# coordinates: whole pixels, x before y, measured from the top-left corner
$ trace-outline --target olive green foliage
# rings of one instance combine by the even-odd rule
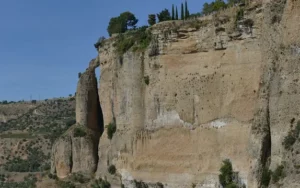
[[[145,182],[141,181],[134,180],[134,181],[136,188],[148,188],[149,187]]]
[[[96,43],[95,42],[94,46],[97,50],[99,47],[102,47],[104,42],[105,38],[103,35],[102,37],[100,37]]]
[[[73,136],[76,137],[84,137],[88,134],[85,132],[86,131],[81,128],[78,128],[78,127],[74,129]]]
[[[80,71],[78,74],[78,78],[80,78],[82,74]]]
[[[142,181],[140,181],[134,180],[135,187],[138,188],[148,188],[153,187],[160,188],[164,188],[164,185],[162,183],[158,182],[154,184],[150,184],[152,185],[150,186],[146,183]]]
[[[116,173],[116,169],[115,165],[110,165],[108,168],[108,172],[113,175],[114,174]]]
[[[56,181],[56,183],[57,184],[59,188],[75,188],[76,187],[75,184],[69,181],[63,181],[60,180]]]
[[[175,20],[178,20],[179,18],[178,9],[176,5],[175,18]]]
[[[100,179],[95,180],[91,186],[93,188],[110,188],[111,186],[111,184],[105,179],[104,181],[101,177]]]
[[[219,180],[221,185],[225,188],[236,188],[234,187],[238,188],[238,187],[233,181],[233,170],[231,161],[228,159],[227,159],[223,161],[223,165],[221,166],[220,171],[221,174],[219,176]]]
[[[148,24],[151,26],[155,24],[156,24],[156,15],[155,14],[152,14],[148,15]]]
[[[29,174],[29,175],[25,177],[23,181],[19,182],[4,182],[0,181],[0,187],[3,188],[35,188],[36,186],[37,178],[33,175]]]
[[[109,139],[112,139],[114,134],[116,131],[116,124],[115,123],[111,123],[106,126],[107,130],[107,134]]]
[[[120,55],[122,55],[132,48],[132,51],[142,51],[146,49],[149,45],[151,41],[151,35],[150,31],[147,31],[147,26],[144,26],[134,30],[131,30],[125,33],[118,36],[117,40],[114,45],[116,48],[116,52]]]
[[[284,139],[283,143],[282,143],[284,147],[286,150],[290,150],[296,141],[299,137],[300,131],[300,121],[298,121],[296,126],[295,129],[291,130],[288,134]]]
[[[49,159],[50,158],[43,153],[43,152],[36,148],[28,147],[27,150],[28,154],[28,158],[26,160],[19,158],[21,157],[16,157],[11,160],[10,160],[4,164],[4,168],[6,171],[13,172],[37,172],[47,170],[49,170],[50,167],[49,164],[43,162],[47,159]]]
[[[115,17],[111,18],[108,26],[107,30],[110,36],[115,33],[123,33],[127,31],[127,30],[131,28],[135,28],[138,21],[138,20],[135,16],[135,15],[128,11],[122,13],[117,17]]]
[[[268,187],[271,179],[272,171],[267,168],[264,168],[262,174],[261,183],[264,187]]]
[[[272,174],[272,180],[275,184],[276,183],[285,176],[284,171],[284,167],[283,165],[279,165]]]
[[[209,14],[216,11],[220,11],[219,10],[227,7],[227,4],[223,1],[225,0],[216,0],[210,3],[204,3],[202,11],[202,14]]]
[[[82,184],[85,183],[89,182],[89,179],[87,178],[83,175],[79,173],[73,173],[71,177],[72,182],[77,182]]]
[[[236,18],[236,22],[243,19],[244,17],[244,9],[240,9],[237,11]]]
[[[59,178],[54,174],[50,174],[52,173],[48,174],[48,177],[51,179],[57,180]]]
[[[165,9],[161,11],[161,12],[157,14],[158,20],[160,22],[171,20],[172,18],[168,9]]]
[[[148,85],[149,85],[150,81],[149,76],[145,76],[144,79],[145,84]]]

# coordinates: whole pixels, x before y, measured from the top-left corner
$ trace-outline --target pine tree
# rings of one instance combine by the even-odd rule
[[[181,20],[184,20],[185,19],[184,8],[184,4],[182,2],[181,7]]]
[[[176,9],[175,20],[178,20],[179,18],[178,13],[178,9],[176,5]]]
[[[186,20],[189,16],[191,14],[189,13],[187,1],[185,1],[185,18]]]
[[[174,3],[172,6],[172,20],[175,20],[175,16],[174,7]]]

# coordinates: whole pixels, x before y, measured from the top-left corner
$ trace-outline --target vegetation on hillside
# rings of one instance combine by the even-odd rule
[[[69,99],[59,99],[43,101],[37,101],[37,105],[35,107],[23,112],[25,114],[20,114],[16,119],[12,119],[4,123],[2,121],[0,128],[0,144],[2,148],[2,155],[1,157],[2,163],[1,167],[4,172],[47,172],[50,168],[50,154],[52,146],[55,140],[69,128],[76,123],[75,118],[75,100]],[[34,179],[30,178],[25,179],[23,183],[3,182],[0,181],[0,187],[34,187]],[[18,104],[14,104],[16,109],[18,108]]]
[[[116,49],[117,54],[122,55],[128,51],[130,49],[132,49],[132,51],[139,51],[143,50],[147,48],[151,41],[151,33],[145,29],[147,29],[147,26],[143,26],[134,30],[131,30],[123,34],[118,35],[117,39],[114,45]]]
[[[37,178],[33,175],[29,174],[29,175],[25,177],[23,181],[18,182],[4,181],[0,181],[0,187],[3,188],[35,188],[36,186]]]

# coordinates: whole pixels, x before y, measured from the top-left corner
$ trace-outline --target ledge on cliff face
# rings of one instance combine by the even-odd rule
[[[74,173],[78,172],[85,173],[90,175],[96,171],[98,160],[98,147],[99,139],[103,131],[103,117],[98,94],[97,82],[95,74],[95,70],[99,65],[99,59],[93,59],[90,63],[86,71],[80,76],[77,87],[76,98],[76,124],[71,127],[66,133],[57,140],[53,146],[52,151],[51,173],[56,173],[59,178],[66,178],[70,173]]]

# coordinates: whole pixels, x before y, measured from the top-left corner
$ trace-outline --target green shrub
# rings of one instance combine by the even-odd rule
[[[220,173],[219,178],[220,184],[224,187],[225,187],[230,184],[232,183],[232,179],[233,173],[232,165],[229,159],[227,159],[223,161],[223,164],[221,168],[220,169],[221,175]]]
[[[225,188],[238,188],[238,187],[233,180],[233,176],[234,174],[231,161],[229,159],[225,159],[223,162],[223,164],[220,169],[221,174],[219,176],[219,180],[221,185]]]
[[[262,174],[261,184],[266,187],[268,187],[271,179],[271,174],[272,174],[271,170],[267,169],[269,168],[264,168]]]
[[[109,139],[112,139],[113,136],[116,131],[116,127],[115,123],[111,123],[106,126],[107,130],[107,134]]]
[[[149,76],[145,76],[144,79],[145,84],[148,85],[149,85],[150,81]]]
[[[141,181],[134,180],[134,181],[136,188],[148,188],[148,186],[145,182]]]
[[[100,46],[101,48],[104,42],[105,38],[106,37],[101,36],[103,37],[100,37],[96,43],[95,42],[94,46],[97,50]]]
[[[56,183],[59,187],[60,188],[75,188],[75,186],[72,182],[66,181],[56,181]]]
[[[54,174],[50,174],[52,173],[48,174],[48,177],[51,179],[57,180],[59,178]]]
[[[239,186],[235,185],[237,184],[232,183],[228,185],[227,184],[225,188],[239,188]]]
[[[291,149],[291,148],[299,137],[300,129],[300,121],[298,121],[297,124],[296,128],[290,131],[286,137],[284,139],[283,143],[282,143],[285,149],[287,150]]]
[[[108,172],[113,175],[114,174],[116,173],[116,169],[115,165],[110,165],[108,168]]]
[[[120,55],[122,55],[132,48],[132,51],[142,51],[146,49],[149,45],[151,41],[151,33],[148,31],[146,31],[147,27],[148,26],[144,26],[137,29],[128,31],[126,33],[118,35],[118,37],[114,45],[116,48],[116,52]]]
[[[72,181],[82,183],[80,184],[85,183],[86,183],[90,180],[87,178],[83,175],[79,173],[73,173],[71,177]]]
[[[94,183],[90,186],[93,188],[110,188],[111,187],[110,183],[105,179],[104,181],[101,177],[100,179],[94,181]]]
[[[284,173],[284,167],[283,165],[279,165],[272,174],[272,180],[275,184],[276,183],[282,178],[285,176]]]
[[[85,131],[81,128],[75,128],[74,131],[74,137],[85,137],[87,135]]]
[[[156,186],[158,188],[164,188],[164,185],[162,183],[158,182],[157,181]]]

